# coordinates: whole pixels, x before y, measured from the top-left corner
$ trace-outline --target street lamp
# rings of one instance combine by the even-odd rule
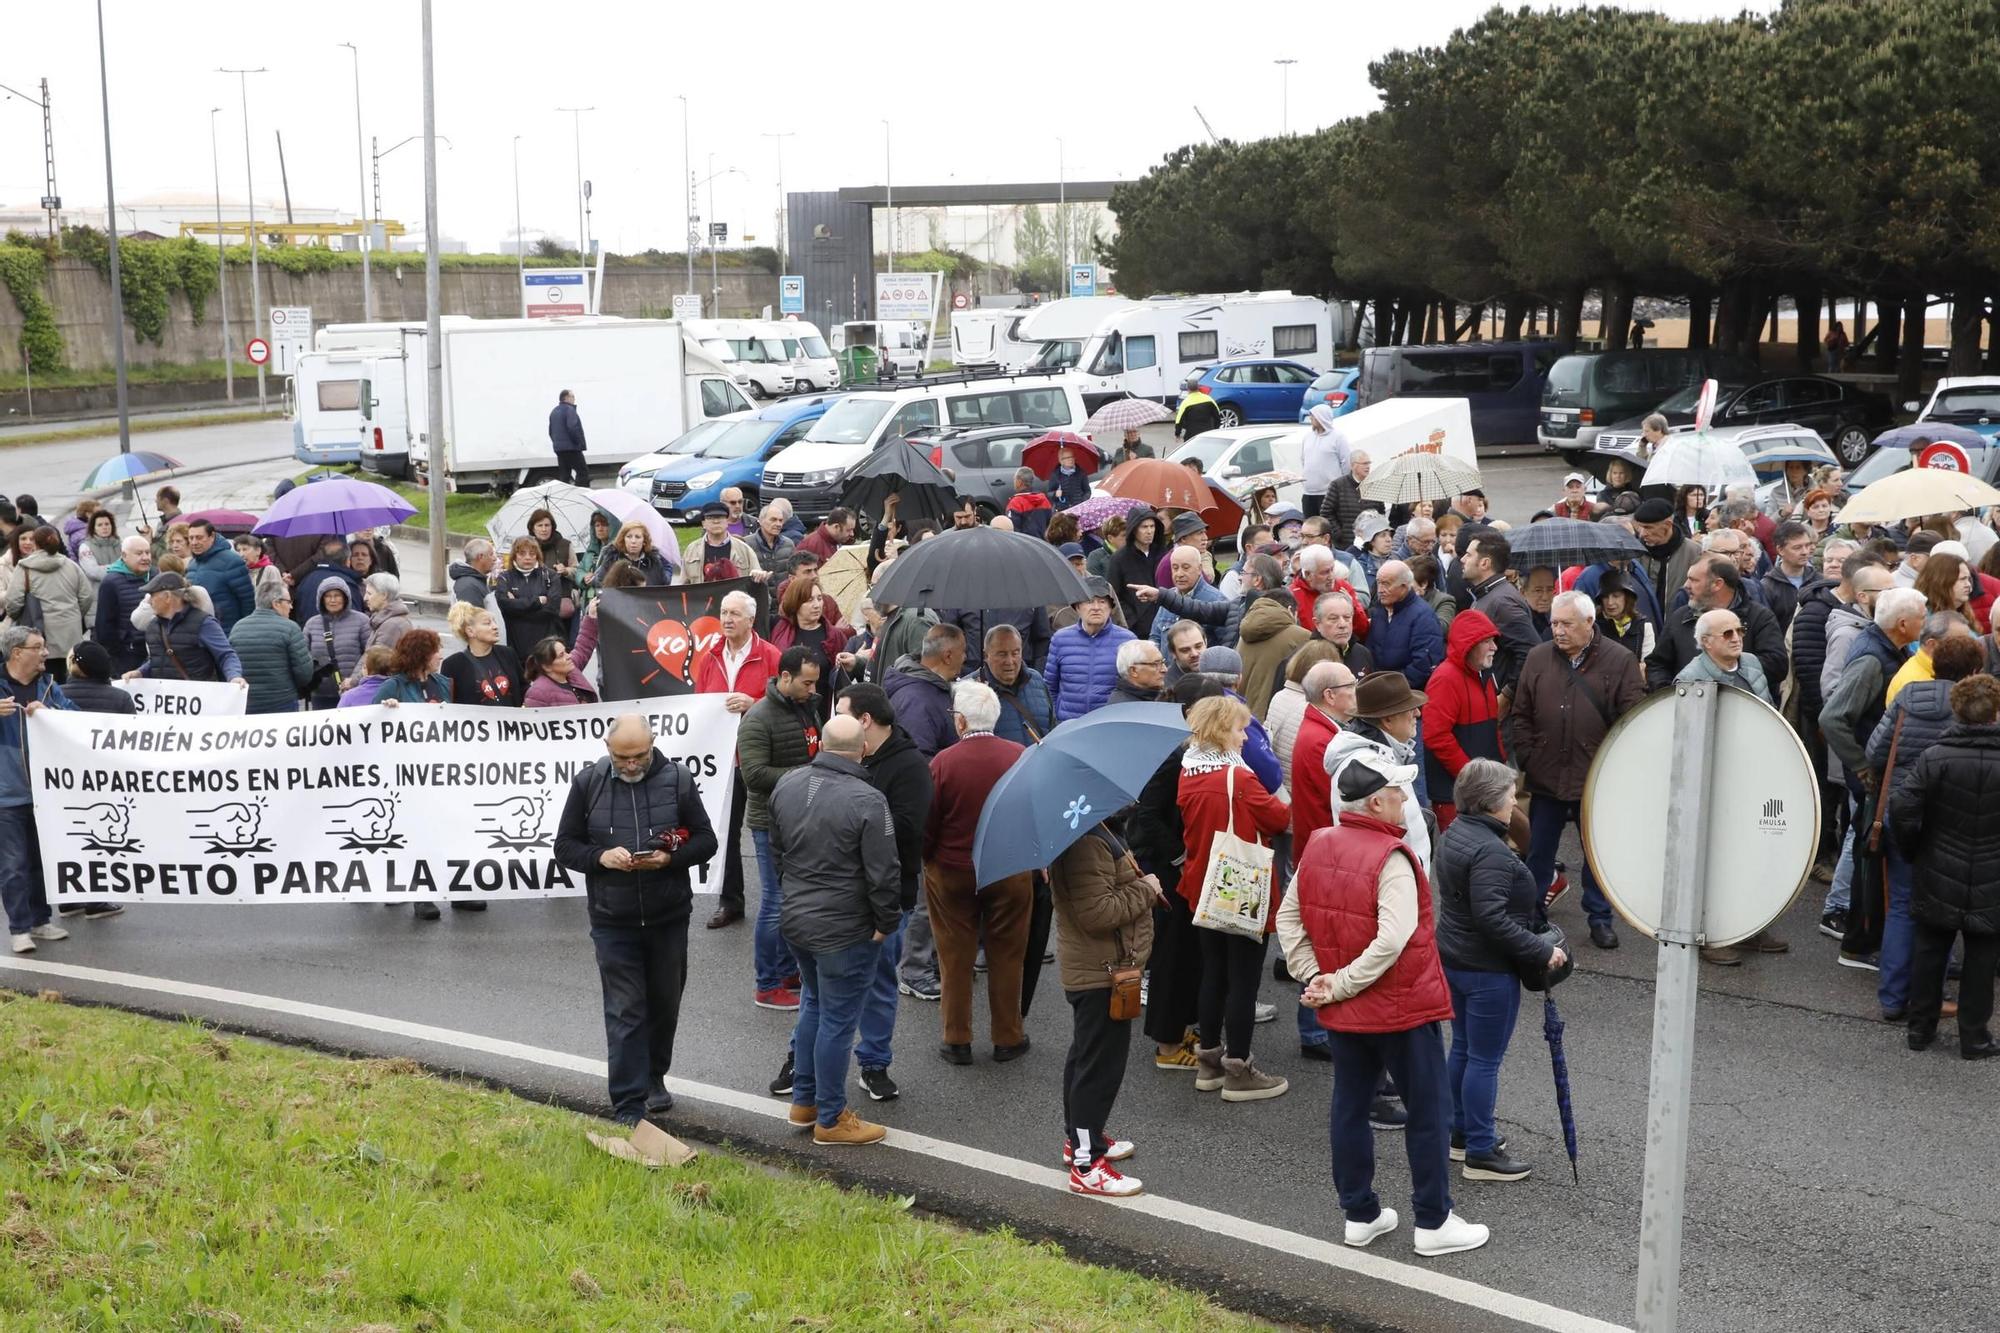
[[[381,216],[380,161],[401,147],[422,139],[424,135],[411,135],[384,149],[375,148],[377,140],[370,136],[373,190],[373,221],[379,228]],[[448,150],[456,151],[447,136],[435,135],[436,140],[445,144]]]
[[[226,236],[224,232],[219,172],[219,153],[217,147],[216,117],[223,109],[215,106],[211,111],[211,150],[215,189],[218,263],[218,303],[221,309],[222,331],[222,349],[227,400],[234,402],[232,341],[230,336],[228,299],[226,285]]]
[[[1058,135],[1059,165],[1059,190],[1058,211],[1059,245],[1063,253],[1063,276],[1059,283],[1058,291],[1065,291],[1070,260],[1066,203],[1066,150],[1063,138]]]
[[[514,202],[517,261],[517,283],[523,319],[527,316],[527,299],[525,291],[525,276],[523,242],[521,223],[518,147],[522,137],[517,134],[512,139]]]
[[[788,227],[787,202],[783,186],[782,143],[784,138],[795,136],[795,132],[765,132],[760,136],[774,139],[777,152],[778,248],[781,269],[785,268],[788,248]]]
[[[677,95],[683,106],[683,167],[682,178],[687,190],[684,206],[686,233],[684,245],[686,265],[686,295],[694,296],[693,254],[698,239],[696,235],[695,186],[693,179],[689,151],[689,103],[686,95]]]
[[[585,185],[581,173],[580,115],[595,110],[594,106],[583,107],[557,107],[557,111],[572,114],[575,143],[575,162],[577,195],[579,212],[579,265],[586,268],[589,262],[587,230]]]
[[[1281,68],[1281,133],[1289,135],[1288,92],[1289,67],[1298,63],[1296,59],[1288,58],[1279,58],[1272,62]]]
[[[372,279],[367,231],[368,193],[364,168],[362,107],[359,77],[358,46],[350,42],[337,44],[349,49],[353,57],[356,120],[357,182],[361,192],[360,217],[362,235],[359,239],[362,256],[364,299],[364,320],[371,323],[374,319],[374,306],[372,296]]]
[[[105,161],[107,188],[107,217],[109,225],[109,262],[112,299],[111,321],[115,356],[116,404],[120,454],[130,454],[130,436],[128,406],[128,376],[124,342],[124,319],[120,271],[120,260],[113,175],[108,92],[108,76],[105,47],[102,0],[96,0],[100,63],[100,81],[105,132]],[[128,477],[127,484],[136,502],[137,493]]]
[[[885,202],[887,257],[888,272],[894,272],[896,237],[894,227],[893,194],[892,133],[890,122],[883,118],[882,123],[885,133]]]
[[[691,192],[703,185],[710,186],[710,220],[709,247],[711,255],[711,292],[715,302],[715,316],[720,317],[719,275],[713,229],[715,209],[714,204],[713,181],[723,174],[746,174],[734,167],[727,167],[720,171],[711,171],[707,177],[691,186]],[[708,156],[709,167],[713,168],[713,153]]]
[[[243,115],[246,170],[246,201],[248,209],[248,237],[251,251],[253,294],[252,307],[252,333],[264,326],[258,259],[258,238],[255,223],[254,182],[250,144],[250,131],[247,107],[247,78],[248,74],[268,72],[264,67],[251,68],[219,68],[217,72],[237,75]],[[267,407],[265,366],[260,362],[257,367],[259,411]]]

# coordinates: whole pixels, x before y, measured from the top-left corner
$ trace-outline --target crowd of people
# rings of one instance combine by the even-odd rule
[[[1332,1160],[1350,1244],[1366,1245],[1398,1225],[1372,1189],[1373,1132],[1402,1130],[1415,1181],[1415,1247],[1428,1256],[1483,1245],[1487,1231],[1453,1213],[1448,1181],[1517,1182],[1533,1169],[1495,1130],[1499,1072],[1522,997],[1565,976],[1575,950],[1548,915],[1571,885],[1559,852],[1595,754],[1618,719],[1651,692],[1701,679],[1759,696],[1794,726],[1831,796],[1815,880],[1826,886],[1819,921],[1843,966],[1874,972],[1881,1014],[1921,1050],[1955,1011],[1964,1058],[1990,1056],[2000,866],[1978,804],[2000,777],[2000,648],[1988,621],[2000,586],[2000,543],[1978,514],[1943,514],[1884,528],[1838,523],[1839,478],[1790,475],[1769,494],[1647,493],[1626,469],[1595,490],[1581,473],[1520,526],[1559,517],[1613,525],[1638,539],[1631,557],[1560,569],[1515,556],[1516,527],[1490,514],[1482,492],[1393,507],[1368,497],[1371,461],[1318,409],[1304,429],[1305,504],[1258,493],[1232,543],[1218,544],[1201,514],[1135,505],[1086,529],[1070,511],[1088,492],[1064,481],[990,525],[1034,531],[1077,570],[1084,596],[1070,605],[951,609],[861,600],[847,611],[817,583],[822,564],[873,528],[864,562],[876,580],[935,526],[836,509],[809,531],[777,500],[753,515],[731,491],[677,553],[600,515],[580,551],[539,511],[507,551],[475,540],[452,567],[454,654],[408,617],[385,544],[329,538],[302,552],[231,546],[162,504],[162,532],[121,537],[108,515],[79,513],[68,537],[18,499],[7,520],[6,697],[0,699],[0,875],[16,950],[63,936],[38,893],[19,716],[38,707],[85,707],[120,672],[245,682],[253,712],[380,702],[552,708],[594,701],[595,597],[603,588],[755,577],[769,600],[731,592],[694,683],[741,717],[725,830],[711,827],[690,774],[654,750],[640,718],[613,731],[605,760],[577,777],[558,831],[557,859],[584,875],[603,988],[613,1107],[627,1123],[663,1112],[693,907],[689,875],[746,828],[759,888],[747,1001],[795,1020],[770,1089],[820,1144],[864,1144],[884,1136],[848,1103],[848,1064],[870,1101],[895,1099],[896,1017],[905,997],[939,1004],[938,1058],[957,1067],[977,1061],[975,980],[983,974],[989,1058],[1019,1062],[1043,968],[1054,964],[1073,1022],[1062,1078],[1064,1158],[1077,1194],[1121,1197],[1142,1187],[1119,1166],[1137,1150],[1109,1128],[1139,1014],[1155,1067],[1231,1104],[1270,1100],[1290,1088],[1252,1052],[1257,1026],[1290,1013],[1301,1059],[1333,1067]],[[981,884],[971,838],[993,788],[1025,751],[1061,724],[1125,702],[1178,706],[1191,733],[1126,809],[1101,819],[1047,867]],[[1197,921],[1213,846],[1267,847],[1274,887],[1259,937],[1225,934]],[[1575,867],[1590,946],[1618,949],[1616,915],[1585,862]],[[727,855],[710,930],[745,919],[744,857]],[[1701,956],[1724,968],[1791,947],[1769,931]],[[951,528],[980,526],[981,503],[961,496]],[[1267,969],[1283,1005],[1259,998]]]

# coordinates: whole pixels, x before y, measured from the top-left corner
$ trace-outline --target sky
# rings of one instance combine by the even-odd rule
[[[579,228],[575,120],[581,120],[581,174],[592,182],[591,234],[614,251],[679,250],[684,232],[683,95],[694,177],[718,176],[700,189],[699,211],[767,244],[775,238],[780,146],[786,191],[898,182],[938,184],[1136,178],[1175,148],[1204,136],[1196,105],[1219,136],[1245,139],[1315,128],[1373,108],[1367,63],[1392,49],[1438,44],[1490,7],[1484,0],[1427,0],[1387,6],[1340,0],[1307,36],[1298,4],[1238,3],[1223,12],[1174,0],[1144,8],[1145,23],[1077,25],[1078,6],[1026,0],[1003,6],[850,7],[768,0],[752,9],[612,0],[527,5],[514,0],[435,0],[434,27],[437,131],[440,229],[482,251],[512,246],[516,134],[522,229],[574,238]],[[359,203],[353,41],[359,49],[363,130],[386,147],[423,129],[419,0],[193,9],[145,0],[103,0],[116,191],[121,202],[161,192],[214,190],[208,124],[214,106],[224,198],[245,196],[244,120],[237,79],[217,67],[268,67],[247,80],[252,157],[259,203],[281,199],[274,131],[281,132],[294,205],[355,209]],[[102,206],[106,193],[94,9],[82,0],[9,7],[0,82],[31,95],[50,80],[58,183],[66,207]],[[43,191],[40,111],[34,100],[0,99],[0,205],[33,207]],[[382,162],[383,215],[422,230],[422,143],[410,143]],[[1695,20],[1772,6],[1740,0],[1659,0],[1644,7]],[[578,119],[556,108],[594,106]]]

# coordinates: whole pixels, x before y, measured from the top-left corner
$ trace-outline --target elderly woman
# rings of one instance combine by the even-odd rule
[[[442,672],[452,684],[453,701],[476,706],[520,707],[525,691],[521,662],[512,649],[500,642],[501,626],[485,607],[458,601],[452,605],[446,619],[450,630],[466,647],[443,660]]]
[[[346,583],[331,578],[320,585],[318,610],[304,624],[307,647],[316,666],[315,681],[309,707],[316,710],[340,706],[346,683],[363,670],[363,658],[369,647],[373,630],[368,616],[350,605]]]
[[[654,543],[650,532],[643,522],[633,521],[625,524],[619,529],[609,549],[601,556],[595,577],[601,587],[608,570],[620,563],[628,564],[641,574],[645,586],[665,586],[673,581],[673,569]]]
[[[511,543],[509,567],[497,578],[493,592],[505,626],[507,642],[522,651],[550,635],[566,637],[561,612],[564,580],[542,562],[542,547],[532,536],[523,536]]]
[[[62,536],[54,527],[38,526],[32,532],[32,553],[18,558],[6,591],[5,612],[17,623],[23,623],[29,598],[36,600],[48,655],[47,670],[59,685],[66,677],[66,659],[73,646],[86,639],[94,620],[96,589],[75,561],[66,556]]]
[[[370,643],[395,648],[401,639],[414,625],[409,609],[400,597],[400,583],[396,576],[385,573],[377,573],[369,576],[363,583],[363,601],[368,613],[371,629]]]
[[[1991,817],[1996,792],[2000,792],[2000,681],[1982,672],[1953,684],[1949,698],[1955,722],[1914,764],[1908,776],[1892,783],[1888,828],[1898,847],[1915,849],[1911,909],[1915,924],[1907,1030],[1908,1047],[1921,1051],[1933,1043],[1941,1011],[1943,983],[1954,940],[1962,936],[1964,947],[1958,1017],[1960,1055],[1969,1060],[2000,1055],[2000,1044],[1990,1032],[1996,962],[2000,960],[2000,822]]]
[[[244,562],[256,594],[260,596],[271,595],[288,588],[283,574],[272,560],[264,540],[256,535],[246,533],[232,539],[232,545]]]
[[[598,620],[594,609],[586,612],[574,652],[558,636],[545,637],[530,650],[525,666],[528,682],[524,706],[530,708],[561,707],[598,701],[598,695],[583,678],[583,672],[592,658],[597,642]]]
[[[1499,1067],[1510,1043],[1520,1004],[1521,976],[1547,972],[1565,961],[1563,951],[1539,934],[1547,928],[1542,893],[1524,862],[1507,846],[1506,837],[1516,804],[1516,773],[1502,762],[1477,757],[1461,767],[1452,790],[1457,815],[1438,840],[1434,860],[1438,906],[1435,938],[1451,995],[1453,1039],[1447,1069],[1453,1104],[1452,1157],[1463,1161],[1467,1180],[1518,1181],[1530,1175],[1530,1163],[1509,1157],[1494,1125]]]
[[[442,651],[440,638],[433,631],[411,628],[399,637],[391,651],[387,678],[376,693],[374,702],[394,705],[404,703],[445,703],[451,700],[451,685],[441,673]]]
[[[1290,810],[1284,801],[1268,793],[1242,757],[1251,719],[1249,707],[1233,697],[1200,699],[1187,714],[1193,737],[1182,758],[1177,794],[1185,851],[1178,891],[1191,910],[1199,904],[1215,836],[1225,831],[1265,844],[1290,828]],[[1253,1101],[1278,1097],[1288,1090],[1288,1080],[1258,1071],[1251,1057],[1250,1044],[1267,937],[1274,923],[1275,893],[1269,893],[1263,933],[1255,939],[1200,929],[1201,981],[1197,1012],[1199,1032],[1197,1091],[1220,1091],[1224,1101]]]
[[[1647,415],[1641,423],[1640,440],[1638,447],[1641,458],[1650,461],[1655,451],[1669,437],[1670,425],[1666,417],[1658,411]]]

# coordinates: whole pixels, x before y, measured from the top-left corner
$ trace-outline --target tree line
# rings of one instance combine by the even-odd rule
[[[1929,305],[1950,302],[1952,372],[1982,369],[1981,325],[2000,330],[2000,78],[2000,0],[1787,0],[1775,13],[1696,23],[1612,8],[1548,11],[1495,9],[1438,47],[1392,52],[1369,67],[1381,107],[1311,134],[1183,146],[1110,199],[1120,230],[1104,254],[1125,293],[1282,287],[1363,301],[1382,341],[1455,341],[1496,321],[1509,338],[1547,317],[1559,342],[1575,344],[1587,293],[1602,299],[1608,348],[1624,347],[1635,297],[1687,300],[1691,343],[1753,356],[1781,300],[1796,306],[1800,366],[1820,345],[1823,308],[1834,299],[1872,303],[1869,326],[1848,330],[1867,368],[1897,373],[1914,392]]]

